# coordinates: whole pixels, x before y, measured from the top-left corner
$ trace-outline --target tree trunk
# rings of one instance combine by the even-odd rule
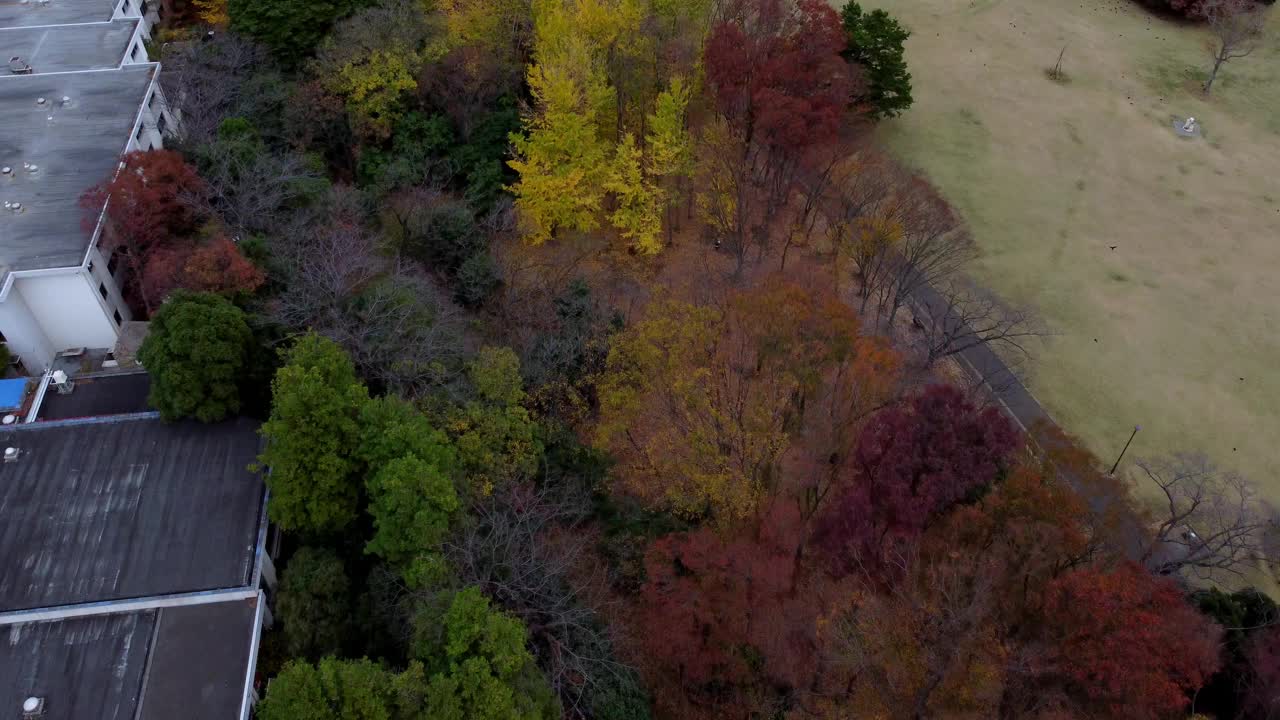
[[[1203,91],[1205,95],[1210,94],[1211,88],[1222,65],[1225,61],[1224,55],[1220,53],[1216,58],[1210,75],[1204,86]]]

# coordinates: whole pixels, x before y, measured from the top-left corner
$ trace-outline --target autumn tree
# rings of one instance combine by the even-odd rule
[[[344,99],[351,126],[358,136],[372,140],[385,140],[406,111],[405,97],[418,88],[417,73],[424,61],[432,34],[423,6],[414,0],[397,0],[362,10],[338,24],[320,48],[311,69],[329,91]]]
[[[138,353],[138,361],[146,366],[152,378],[149,403],[159,410],[163,419],[172,420],[192,417],[204,422],[216,422],[239,412],[241,405],[239,384],[241,372],[245,367],[252,334],[243,311],[222,297],[206,293],[196,294],[182,292],[171,297],[152,318],[149,332]]]
[[[270,469],[266,479],[272,495],[269,510],[272,520],[285,529],[306,532],[331,532],[340,530],[357,518],[360,491],[355,446],[360,435],[359,412],[368,399],[367,389],[356,377],[350,358],[333,342],[313,333],[302,337],[284,354],[285,363],[272,382],[273,403],[270,417],[260,430],[267,442],[258,460]]]
[[[692,88],[683,76],[677,75],[671,78],[667,88],[658,95],[654,111],[648,118],[649,131],[646,140],[648,159],[647,173],[658,183],[661,194],[667,232],[667,244],[671,242],[675,216],[672,211],[681,198],[684,184],[695,170],[691,136],[686,126],[688,106]]]
[[[696,173],[699,190],[696,200],[702,221],[712,230],[718,247],[723,244],[735,259],[734,276],[740,276],[753,249],[762,255],[768,238],[756,202],[751,157],[744,137],[722,118],[714,118],[703,127],[698,147]]]
[[[133,279],[141,278],[153,252],[193,233],[204,219],[197,207],[206,187],[194,168],[185,163],[181,155],[169,150],[134,151],[123,158],[121,167],[107,180],[85,192],[80,203],[86,211],[84,222],[87,231],[92,233],[101,220],[105,220],[102,243],[105,251],[120,254]],[[149,297],[145,292],[140,296],[145,309],[150,313],[161,299]]]
[[[1246,57],[1260,46],[1266,27],[1266,17],[1254,0],[1206,0],[1202,10],[1214,35],[1214,41],[1210,47],[1213,64],[1202,90],[1208,96],[1222,66],[1232,60]]]
[[[523,65],[531,49],[533,32],[533,13],[530,0],[444,0],[438,4],[446,20],[446,27],[449,44],[456,46],[474,46],[486,56],[492,56],[514,65]]]
[[[196,292],[205,292],[234,297],[243,293],[252,293],[265,283],[265,273],[245,257],[235,243],[221,235],[192,248],[180,245],[155,250],[147,261],[141,281],[141,286],[148,297],[163,300],[176,290],[181,289]]]
[[[1005,470],[1020,440],[1017,432],[997,408],[979,408],[952,386],[933,385],[904,405],[880,411],[863,428],[855,450],[846,467],[851,478],[826,511],[817,530],[818,540],[826,549],[831,567],[838,573],[849,573],[861,565],[874,567],[896,543],[916,537],[939,515],[995,481]]]
[[[912,34],[882,8],[864,12],[856,0],[850,0],[841,10],[842,23],[846,36],[847,46],[844,55],[847,59],[862,66],[866,74],[866,95],[861,99],[870,105],[872,115],[879,118],[895,117],[909,108],[913,102],[911,94],[911,78],[904,59],[904,43]]]
[[[646,317],[615,337],[598,390],[602,411],[596,439],[619,459],[619,474],[626,488],[654,506],[688,518],[708,517],[730,525],[753,515],[763,499],[782,488],[779,461],[805,426],[807,407],[819,423],[832,420],[843,425],[875,406],[879,371],[892,374],[894,362],[881,355],[882,348],[859,337],[856,317],[836,299],[774,279],[758,289],[732,294],[724,311],[665,300],[651,306]]]
[[[838,16],[828,3],[818,0],[734,0],[726,9],[725,20],[713,28],[705,49],[706,77],[713,90],[718,110],[740,131],[748,146],[760,139],[764,144],[796,149],[825,141],[838,131],[852,82],[840,54],[846,47]]]
[[[661,213],[662,193],[644,173],[642,154],[631,134],[627,134],[617,148],[609,173],[605,180],[604,188],[615,196],[615,207],[610,216],[610,220],[635,251],[642,255],[655,255],[661,250],[662,217]]]
[[[325,656],[341,653],[348,640],[350,611],[350,583],[341,560],[333,551],[324,548],[302,547],[291,556],[282,573],[276,608],[283,627],[283,632],[290,656],[316,660]]]
[[[225,27],[230,21],[227,5],[227,0],[193,0],[197,16],[201,22],[214,26]]]
[[[1128,563],[1112,570],[1081,568],[1070,572],[1049,583],[1035,643],[1041,654],[1038,662],[1026,669],[1038,687],[1025,701],[1033,704],[1020,710],[1057,708],[1074,716],[1102,715],[1155,720],[1181,711],[1188,705],[1188,693],[1197,689],[1218,669],[1218,641],[1222,629],[1189,606],[1174,581],[1154,578],[1140,567]]]
[[[535,103],[534,113],[526,119],[524,133],[512,133],[511,140],[517,156],[508,164],[519,173],[519,181],[511,187],[526,239],[535,245],[546,241],[562,230],[595,230],[604,195],[603,182],[607,174],[609,149],[600,135],[602,123],[610,116],[617,97],[607,80],[601,48],[592,44],[590,34],[574,26],[575,16],[563,3],[547,2],[538,4],[535,14],[536,63],[529,68],[527,80]]]
[[[808,689],[816,671],[815,634],[819,603],[816,594],[801,587],[796,552],[800,520],[795,506],[780,502],[767,515],[759,532],[724,537],[707,528],[661,538],[651,545],[644,560],[648,581],[641,590],[639,629],[644,667],[664,717],[746,717],[778,708],[786,694]],[[698,714],[699,706],[711,711]]]

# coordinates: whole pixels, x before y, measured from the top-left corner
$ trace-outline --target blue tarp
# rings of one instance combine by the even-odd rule
[[[18,378],[0,380],[0,410],[16,410],[22,407],[26,394],[27,385],[29,381],[27,378]]]

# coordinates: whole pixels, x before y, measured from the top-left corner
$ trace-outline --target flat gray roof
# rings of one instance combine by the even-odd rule
[[[0,0],[0,27],[22,27],[110,21],[114,13],[115,0],[49,0],[45,2],[38,0]]]
[[[46,704],[45,720],[227,720],[238,717],[245,689],[258,600],[254,599],[67,619],[0,627],[0,703],[15,719],[25,697],[44,697]]]
[[[0,165],[13,168],[9,177],[0,176],[0,201],[21,203],[23,210],[16,215],[0,207],[0,279],[12,271],[76,266],[81,263],[91,238],[82,223],[85,213],[78,202],[84,191],[105,180],[119,162],[158,66],[153,64],[142,64],[106,71],[0,77]],[[34,175],[25,171],[22,163],[34,163],[38,169]],[[64,96],[72,99],[66,106],[60,101]]]
[[[11,56],[21,57],[32,69],[34,74],[117,68],[125,58],[132,38],[140,20],[133,18],[104,23],[47,27],[0,29],[0,48],[4,48],[0,62],[7,63]]]
[[[0,464],[0,612],[248,586],[252,583],[264,493],[261,477],[249,470],[260,448],[257,423],[244,418],[210,425],[193,422],[164,423],[152,415],[22,425],[0,432],[0,447],[19,447],[18,460]]]

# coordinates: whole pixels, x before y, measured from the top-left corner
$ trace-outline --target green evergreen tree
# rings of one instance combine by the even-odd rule
[[[278,58],[287,64],[296,66],[303,58],[314,50],[335,22],[363,5],[370,4],[362,0],[228,0],[228,12],[232,29],[260,41],[269,47]]]
[[[858,63],[865,68],[868,85],[866,100],[872,106],[872,115],[879,118],[896,117],[912,105],[911,80],[904,57],[904,43],[911,33],[884,10],[877,9],[865,14],[856,0],[851,0],[842,8],[842,19],[847,38],[846,59]]]
[[[552,691],[538,670],[527,647],[527,630],[520,620],[493,608],[478,588],[469,587],[453,595],[443,616],[430,609],[422,610],[415,619],[414,653],[425,665],[424,676],[429,675],[423,691],[424,718],[435,720],[552,720],[561,716],[559,705]]]
[[[271,683],[266,695],[254,710],[259,720],[394,720],[411,715],[397,715],[394,690],[395,677],[381,666],[367,659],[345,660],[327,657],[315,665],[300,661],[290,662]]]
[[[326,548],[303,547],[294,553],[282,573],[277,601],[277,608],[290,656],[314,659],[341,652],[347,635],[350,615],[350,585],[342,561],[333,551]]]
[[[300,339],[285,355],[286,362],[272,382],[273,402],[271,415],[260,431],[268,441],[259,461],[270,469],[266,479],[271,492],[269,514],[283,529],[307,532],[331,532],[341,530],[358,516],[360,495],[358,445],[362,435],[358,417],[369,399],[365,386],[357,379],[351,360],[339,346],[313,332]]]
[[[138,359],[148,370],[152,379],[149,401],[167,421],[194,417],[204,422],[214,422],[238,413],[241,407],[239,386],[253,336],[243,311],[224,298],[215,294],[178,291],[152,317],[149,334],[138,352]]]

